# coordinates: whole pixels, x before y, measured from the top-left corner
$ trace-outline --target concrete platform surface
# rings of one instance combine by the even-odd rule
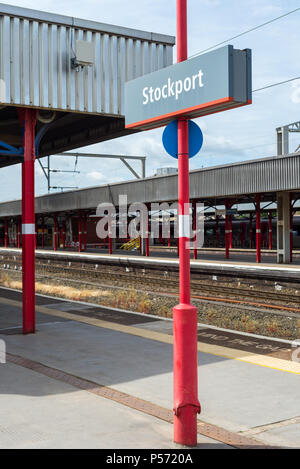
[[[126,325],[110,321],[101,321],[88,317],[89,305],[39,297],[37,334],[24,336],[20,334],[21,305],[17,296],[7,291],[8,298],[0,297],[0,338],[6,342],[7,352],[61,371],[165,408],[172,410],[172,348],[170,332],[164,320],[159,333],[159,321],[145,317],[144,323],[132,320]],[[8,362],[0,365],[0,447],[160,448],[172,448],[172,426],[167,422],[99,396],[94,395],[71,384],[63,383],[39,373]],[[238,350],[234,359],[222,357],[221,347],[210,346],[210,353],[199,352],[199,395],[203,410],[200,417],[203,422],[221,427],[238,435],[250,435],[253,430],[256,439],[267,444],[289,447],[300,447],[300,402],[299,397],[300,373],[270,367],[269,357],[261,356],[260,365],[246,362],[247,352]],[[221,441],[199,436],[200,447],[224,448]],[[78,310],[78,320],[73,320],[70,311]]]
[[[177,448],[172,442],[172,426],[167,423],[106,399],[91,394],[17,366],[8,363],[1,366],[0,399],[0,448],[20,449],[41,448],[58,448],[62,449],[73,448],[96,448],[119,449],[144,448],[159,449]],[[199,439],[199,448],[227,448],[222,444],[204,436]]]

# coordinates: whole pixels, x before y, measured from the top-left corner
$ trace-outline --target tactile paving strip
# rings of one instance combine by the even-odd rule
[[[8,362],[15,364],[39,373],[56,380],[66,383],[79,389],[84,390],[147,414],[172,424],[173,422],[173,414],[171,410],[159,406],[150,402],[96,383],[80,378],[54,368],[49,367],[39,363],[23,357],[7,353],[6,358]],[[203,422],[198,420],[198,433],[202,435],[236,448],[243,449],[268,449],[273,448],[252,438],[236,433],[232,432],[217,426]]]

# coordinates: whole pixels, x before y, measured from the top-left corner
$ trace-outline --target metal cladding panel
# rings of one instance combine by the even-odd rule
[[[222,167],[203,169],[205,170],[192,172],[190,177],[191,197],[219,197],[272,192],[288,190],[300,190],[300,154],[278,158],[267,158],[262,160],[239,163]]]
[[[1,5],[0,10],[0,105],[27,106],[57,110],[101,114],[123,115],[123,90],[124,82],[154,71],[172,64],[172,51],[174,39],[166,36],[137,32],[128,29],[88,22],[86,29],[83,21],[63,17],[11,7]],[[95,50],[95,65],[77,70],[71,67],[71,59],[75,57],[75,40],[85,40],[93,43]],[[71,24],[55,23],[55,19],[64,20]],[[13,14],[4,14],[6,10],[15,12]],[[44,19],[35,19],[39,14]],[[33,18],[28,18],[28,11]],[[23,11],[26,16],[20,16]]]
[[[235,164],[192,171],[190,175],[190,199],[204,200],[209,198],[214,200],[226,197],[243,197],[247,195],[260,193],[264,194],[285,191],[300,192],[300,154],[295,154],[278,158],[268,158]],[[177,175],[168,175],[170,176],[154,177],[107,185],[62,193],[51,194],[35,198],[36,213],[50,213],[68,211],[76,211],[80,209],[94,209],[102,202],[110,202],[118,206],[119,195],[127,195],[128,204],[135,202],[175,202],[178,196]],[[20,201],[0,203],[0,218],[21,215],[21,205]]]

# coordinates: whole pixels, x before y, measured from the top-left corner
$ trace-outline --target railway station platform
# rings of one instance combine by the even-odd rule
[[[6,342],[6,363],[0,363],[0,448],[174,448],[172,440],[172,321],[85,303],[37,295],[37,334],[22,336],[20,327],[22,293],[0,287],[0,339]],[[229,332],[199,324],[198,339],[199,363],[199,397],[203,408],[198,423],[198,448],[234,448],[299,447],[300,435],[300,403],[299,399],[300,363],[291,360],[292,344],[285,341]]]
[[[192,259],[192,252],[191,255],[191,272],[212,275],[222,275],[260,279],[270,279],[275,281],[282,280],[289,280],[298,282],[300,278],[300,253],[296,252],[294,255],[294,262],[291,264],[276,264],[276,253],[267,253],[263,254],[263,263],[257,264],[253,257],[253,253],[242,253],[238,250],[232,253],[231,259],[224,259],[224,252],[216,251],[204,251],[200,252],[197,260]],[[36,252],[36,259],[72,262],[78,262],[113,265],[123,267],[134,267],[177,271],[179,267],[179,261],[176,253],[168,250],[154,250],[150,257],[145,257],[136,252],[127,253],[121,250],[111,255],[104,251],[97,250],[92,249],[88,251],[80,253],[63,250],[56,251],[44,249],[38,249]],[[15,248],[0,248],[0,261],[5,262],[5,255],[20,256],[22,250]]]

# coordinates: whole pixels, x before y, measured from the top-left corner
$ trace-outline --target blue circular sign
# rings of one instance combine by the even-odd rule
[[[162,138],[163,145],[168,154],[177,159],[178,159],[178,120],[175,120],[168,124],[164,130]],[[191,158],[197,154],[200,150],[202,146],[203,142],[203,135],[201,129],[194,121],[188,120],[189,140],[189,158]]]

